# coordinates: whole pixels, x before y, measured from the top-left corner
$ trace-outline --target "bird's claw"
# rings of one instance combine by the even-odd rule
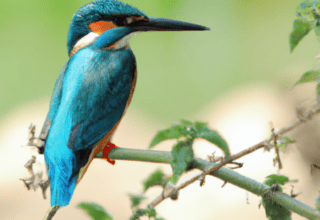
[[[115,161],[109,159],[109,153],[111,149],[116,148],[118,147],[110,142],[108,142],[105,147],[104,147],[102,151],[103,155],[101,158],[103,158],[107,160],[110,164],[114,165],[115,163]]]

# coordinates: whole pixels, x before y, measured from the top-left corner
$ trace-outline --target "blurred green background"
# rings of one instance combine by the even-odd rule
[[[267,124],[270,120],[275,122],[275,127],[288,125],[295,117],[292,101],[285,102],[285,94],[298,95],[297,89],[291,91],[292,86],[304,72],[319,64],[315,57],[319,52],[319,46],[313,31],[298,45],[293,54],[289,52],[289,34],[292,29],[296,9],[301,0],[236,0],[183,0],[179,1],[161,0],[126,0],[150,16],[166,17],[195,23],[210,27],[212,31],[196,32],[181,32],[145,33],[139,34],[131,39],[131,46],[137,58],[138,76],[136,90],[129,109],[115,136],[115,143],[120,146],[146,148],[157,129],[181,118],[208,120],[225,136],[234,153],[258,142],[271,134]],[[27,192],[19,180],[25,170],[22,165],[30,158],[18,147],[26,143],[27,126],[32,122],[40,125],[44,118],[45,106],[32,114],[30,106],[42,106],[50,98],[57,75],[68,60],[66,42],[69,25],[73,15],[79,8],[91,0],[0,0],[0,143],[0,161],[5,165],[0,171],[1,207],[0,216],[9,219],[29,219],[41,219],[49,206],[49,200],[42,200],[40,193]],[[119,165],[112,168],[106,163],[97,161],[91,165],[90,171],[79,186],[70,206],[58,212],[57,219],[73,219],[75,204],[81,201],[90,201],[98,202],[114,215],[121,216],[130,216],[129,201],[124,192],[136,192],[141,189],[141,181],[159,165],[157,164],[146,165],[141,163],[117,162]],[[264,217],[264,210],[257,210],[257,203],[250,197],[251,208],[245,202],[245,195],[242,190],[227,184],[227,189],[217,190],[223,184],[212,178],[200,191],[191,188],[186,199],[182,198],[178,202],[170,203],[159,208],[162,214],[181,213],[189,217],[184,219],[227,219],[225,215],[225,204],[232,205],[236,216],[228,219],[248,219],[248,213],[258,212]],[[311,161],[305,162],[298,151],[287,168],[292,170],[290,178],[299,178],[299,187],[294,189],[302,192],[303,201],[311,206],[318,190],[318,182],[308,177]],[[251,165],[246,157],[246,166],[239,171],[245,175],[261,181],[273,171],[271,153],[268,158],[254,154]],[[319,158],[318,153],[319,121],[313,121],[316,129],[303,127],[293,135],[302,148],[315,158]],[[189,212],[179,211],[175,208],[179,205],[185,210],[197,209]],[[170,145],[161,147],[157,146],[157,150],[170,150]],[[270,101],[276,92],[280,97],[278,101]],[[249,100],[242,90],[248,89],[251,93]],[[212,115],[218,117],[223,118],[218,125]],[[295,174],[299,168],[304,176],[301,178]],[[314,84],[301,90],[309,89],[314,94]],[[209,106],[211,111],[207,114],[201,112]],[[197,215],[208,213],[209,218],[202,218]],[[302,99],[310,99],[307,95],[301,94]],[[229,103],[227,107],[221,106],[221,102]],[[251,219],[261,219],[252,214]],[[260,92],[254,86],[261,88],[266,85]],[[203,204],[210,204],[210,210]],[[168,207],[172,207],[172,212],[167,211]],[[169,165],[166,171],[171,172]],[[79,216],[85,215],[79,211]],[[149,197],[154,198],[158,193]],[[101,169],[105,170],[101,176]]]
[[[174,1],[168,0],[127,0],[126,2],[140,9],[150,16],[166,17],[195,23],[210,27],[212,31],[200,32],[183,32],[143,33],[132,38],[131,46],[137,58],[138,72],[138,81],[132,104],[146,113],[156,117],[165,122],[175,121],[181,118],[186,118],[205,106],[209,102],[229,90],[248,83],[266,81],[281,85],[285,90],[289,89],[298,78],[297,74],[291,77],[287,69],[298,67],[308,71],[316,62],[315,57],[319,52],[314,34],[307,36],[308,40],[303,40],[292,55],[289,52],[288,36],[292,28],[296,8],[300,0],[284,0],[280,1],[270,0],[241,0],[237,1],[193,0]],[[89,2],[88,0],[33,0],[29,1],[21,0],[1,0],[0,5],[0,119],[14,109],[17,105],[45,97],[50,97],[57,75],[68,59],[66,45],[67,34],[70,22],[73,15],[79,7]]]

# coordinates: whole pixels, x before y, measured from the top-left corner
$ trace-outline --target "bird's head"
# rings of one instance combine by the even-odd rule
[[[149,17],[135,7],[116,0],[96,0],[85,5],[79,9],[73,17],[69,30],[67,44],[69,56],[75,53],[80,49],[94,43],[98,38],[98,37],[104,33],[105,35],[112,31],[112,37],[110,44],[115,42],[135,32],[150,31],[172,31],[195,30],[209,30],[209,28],[202,26],[185,22],[163,18]],[[116,28],[120,29],[115,31]]]

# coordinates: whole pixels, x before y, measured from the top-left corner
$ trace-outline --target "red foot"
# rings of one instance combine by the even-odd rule
[[[109,141],[105,147],[104,147],[102,151],[103,153],[102,159],[103,158],[105,158],[110,164],[114,165],[115,163],[115,161],[111,161],[109,158],[109,153],[111,149],[116,148],[118,147],[110,142]]]

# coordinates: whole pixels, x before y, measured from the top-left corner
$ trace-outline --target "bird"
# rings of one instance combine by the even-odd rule
[[[39,149],[44,155],[47,166],[48,175],[50,182],[51,207],[66,207],[70,202],[76,186],[82,178],[91,162],[99,152],[103,151],[103,157],[113,164],[115,162],[108,159],[108,151],[116,146],[110,142],[113,134],[130,104],[137,80],[137,70],[135,57],[129,45],[129,39],[137,33],[153,31],[191,31],[210,30],[206,27],[186,22],[164,18],[150,17],[138,9],[128,4],[115,0],[96,0],[81,7],[73,16],[69,29],[67,41],[67,47],[69,59],[58,76],[52,94],[49,110],[39,137],[40,142]]]

